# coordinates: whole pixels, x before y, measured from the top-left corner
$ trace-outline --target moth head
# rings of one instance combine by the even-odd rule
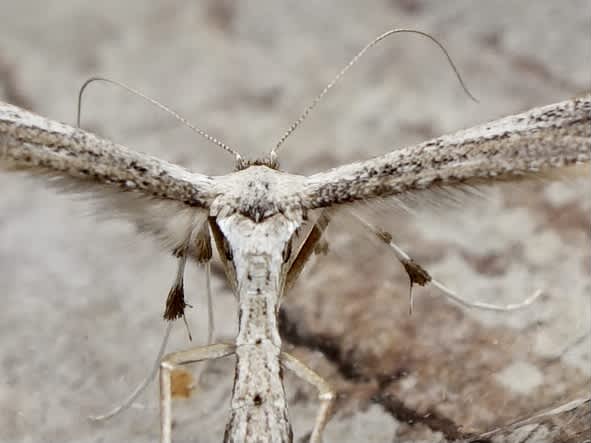
[[[215,240],[218,252],[230,284],[237,295],[245,288],[261,288],[261,292],[273,292],[279,294],[283,292],[290,267],[297,252],[297,244],[296,240],[299,223],[278,213],[260,222],[255,221],[248,217],[235,212],[231,216],[210,217],[209,221],[212,234]]]

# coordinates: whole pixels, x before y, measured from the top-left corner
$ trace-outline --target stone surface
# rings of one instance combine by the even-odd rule
[[[378,46],[335,88],[287,143],[280,159],[285,170],[307,173],[373,155],[492,119],[589,91],[589,11],[587,1],[457,2],[414,1],[236,2],[226,0],[157,2],[107,0],[102,2],[20,0],[3,4],[0,24],[0,98],[61,121],[74,123],[76,90],[89,75],[102,74],[127,83],[174,108],[191,121],[251,157],[268,151],[303,109],[352,55],[371,39],[390,27],[411,27],[430,32],[445,44],[480,104],[469,102],[438,50],[426,40],[410,35],[398,36]],[[317,258],[285,301],[281,321],[286,347],[330,381],[339,391],[338,409],[326,432],[326,441],[435,442],[482,437],[479,441],[580,442],[589,439],[590,322],[589,182],[569,180],[555,184],[541,182],[485,189],[484,197],[451,193],[459,202],[451,205],[441,194],[425,195],[412,204],[413,215],[397,209],[390,203],[363,211],[392,233],[400,245],[439,279],[471,298],[500,303],[520,301],[540,286],[548,293],[530,310],[505,315],[467,311],[450,304],[431,289],[417,289],[414,315],[408,316],[408,280],[392,254],[359,227],[345,220],[336,222],[329,233],[331,253]],[[12,175],[0,175],[0,442],[145,442],[158,440],[157,386],[153,384],[132,409],[106,423],[89,422],[86,417],[106,410],[125,396],[149,371],[164,328],[160,318],[175,269],[173,260],[151,240],[136,236],[134,227],[118,220],[94,221],[91,203],[56,195],[43,184]],[[232,168],[231,158],[139,99],[107,85],[93,85],[84,100],[83,126],[121,143],[208,174],[224,173]],[[221,442],[229,404],[233,360],[227,359],[210,364],[193,396],[175,400],[175,442]],[[317,405],[313,389],[290,375],[286,382],[297,440],[310,433]],[[222,278],[213,280],[219,340],[231,340],[235,331],[235,302]],[[202,272],[192,268],[186,285],[193,308],[189,318],[196,343],[206,336]],[[171,349],[189,346],[181,324],[175,330]]]

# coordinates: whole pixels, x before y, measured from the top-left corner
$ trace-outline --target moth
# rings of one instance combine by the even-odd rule
[[[60,188],[99,196],[113,212],[121,214],[162,240],[167,250],[178,258],[178,272],[166,303],[164,317],[170,321],[184,316],[183,272],[188,258],[200,262],[210,262],[215,243],[228,281],[238,301],[238,335],[233,343],[220,343],[169,354],[160,361],[162,443],[171,443],[171,373],[176,366],[235,355],[237,361],[229,416],[224,442],[291,442],[293,438],[283,384],[283,369],[289,370],[318,388],[320,406],[309,442],[319,443],[336,394],[328,383],[306,365],[282,349],[277,321],[280,303],[287,290],[294,284],[313,252],[322,243],[322,235],[338,208],[378,199],[441,188],[453,188],[502,181],[516,181],[543,175],[550,177],[566,168],[579,172],[591,159],[591,95],[541,107],[370,159],[307,176],[291,174],[281,169],[278,156],[280,147],[322,97],[368,48],[393,33],[418,31],[391,30],[375,39],[353,58],[292,125],[268,155],[251,161],[196,127],[198,133],[235,156],[235,170],[227,175],[209,177],[108,141],[83,130],[59,123],[9,104],[0,104],[0,170],[21,171],[48,180]],[[394,243],[391,236],[359,218],[366,227],[394,249],[412,284],[434,284],[459,303],[469,304],[435,280]],[[521,304],[503,307],[481,304],[476,306],[492,309],[507,310],[527,305],[537,297],[537,293]]]

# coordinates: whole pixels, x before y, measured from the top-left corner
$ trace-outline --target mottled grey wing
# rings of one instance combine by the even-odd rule
[[[213,199],[213,179],[200,174],[193,173],[181,167],[142,153],[135,152],[82,130],[50,120],[17,107],[0,102],[0,170],[21,171],[42,178],[52,185],[66,191],[88,194],[107,210],[106,217],[121,216],[134,222],[141,230],[148,231],[155,235],[169,248],[174,248],[186,241],[188,236],[206,217],[206,210]]]
[[[551,176],[567,167],[589,163],[591,156],[591,95],[533,109],[518,115],[511,116],[450,135],[443,136],[421,144],[397,150],[376,158],[339,167],[308,177],[301,191],[301,203],[310,210],[339,204],[388,197],[430,189],[487,183],[500,180],[516,180],[542,174]]]

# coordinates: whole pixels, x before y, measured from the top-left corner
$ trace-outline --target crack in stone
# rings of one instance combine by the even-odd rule
[[[461,431],[461,426],[457,424],[452,420],[445,416],[430,408],[425,412],[420,412],[405,405],[402,401],[391,394],[381,392],[386,389],[388,384],[379,384],[379,393],[374,396],[372,400],[379,404],[391,415],[398,421],[413,425],[418,423],[426,426],[433,431],[442,433],[447,440],[454,441],[459,440],[463,441],[467,440],[473,443],[476,441],[470,439],[476,436],[472,433],[465,433]],[[488,443],[488,440],[479,440],[479,443]]]
[[[452,420],[430,408],[426,413],[422,413],[405,405],[402,401],[390,394],[381,393],[391,384],[406,376],[406,371],[401,370],[390,376],[381,376],[373,374],[365,374],[364,368],[359,365],[353,364],[353,359],[350,352],[344,353],[335,338],[319,334],[307,334],[293,321],[289,317],[286,311],[282,308],[279,313],[279,325],[281,336],[290,344],[321,352],[331,363],[335,365],[339,372],[345,379],[355,382],[366,382],[374,380],[378,383],[377,394],[373,396],[372,400],[383,407],[392,417],[398,421],[410,424],[423,424],[433,431],[440,432],[449,440],[469,439],[475,437],[475,434],[461,432],[461,427]]]
[[[303,347],[321,352],[327,359],[337,367],[340,374],[348,380],[359,382],[364,382],[370,379],[361,373],[356,365],[352,363],[353,359],[350,355],[344,353],[335,339],[329,336],[318,334],[307,334],[303,332],[296,322],[291,321],[285,310],[282,307],[279,312],[279,328],[281,336],[292,345]]]

